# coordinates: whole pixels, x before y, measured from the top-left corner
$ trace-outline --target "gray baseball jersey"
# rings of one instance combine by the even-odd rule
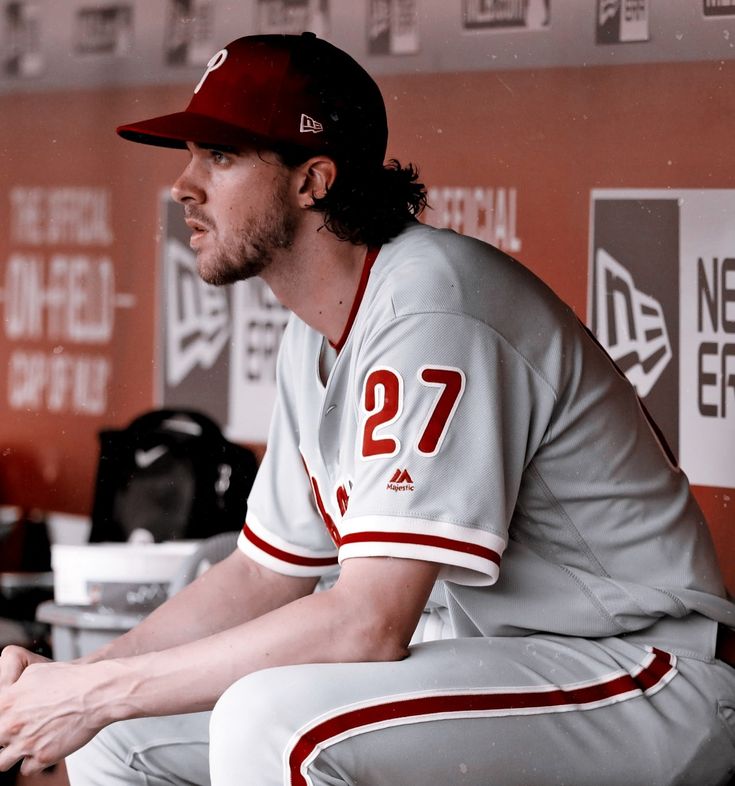
[[[732,624],[734,611],[725,594],[705,521],[690,492],[685,475],[669,461],[632,388],[566,305],[526,268],[485,243],[416,223],[368,258],[349,323],[330,363],[322,336],[294,317],[287,328],[279,359],[277,397],[267,451],[250,498],[248,518],[238,545],[252,558],[282,573],[319,576],[338,561],[360,556],[408,557],[442,565],[433,602],[448,607],[455,636],[492,636],[537,631],[587,637],[618,635],[648,628],[659,618],[684,617],[692,611]]]
[[[379,786],[436,786],[639,784],[716,786],[735,770],[735,670],[712,658],[716,620],[732,620],[706,528],[683,474],[669,463],[631,388],[565,305],[524,267],[482,243],[416,224],[369,258],[348,326],[336,349],[296,318],[289,323],[278,363],[278,394],[266,456],[254,486],[239,547],[260,563],[286,574],[320,576],[335,571],[338,561],[360,556],[408,557],[439,562],[441,575],[407,658],[397,662],[306,664],[261,670],[233,683],[210,714],[133,720],[111,726],[66,762],[75,786],[97,785],[100,771],[119,783],[159,782],[161,772],[206,784],[208,741],[211,786],[329,786],[358,783]]]

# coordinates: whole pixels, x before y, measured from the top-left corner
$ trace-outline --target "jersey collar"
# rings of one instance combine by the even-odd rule
[[[345,326],[341,336],[337,343],[328,342],[339,353],[345,344],[350,332],[363,298],[371,270],[380,250],[379,246],[377,247],[368,247],[366,254],[360,279],[352,306]]]

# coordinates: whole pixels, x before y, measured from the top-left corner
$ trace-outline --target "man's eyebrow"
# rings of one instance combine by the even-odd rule
[[[236,154],[240,152],[235,146],[229,145],[210,143],[199,143],[198,145],[201,149],[210,150],[215,150],[220,152]]]

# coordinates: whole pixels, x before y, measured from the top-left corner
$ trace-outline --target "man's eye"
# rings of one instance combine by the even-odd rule
[[[213,161],[218,164],[222,164],[228,162],[228,157],[226,153],[220,150],[212,149],[210,151],[210,155]]]

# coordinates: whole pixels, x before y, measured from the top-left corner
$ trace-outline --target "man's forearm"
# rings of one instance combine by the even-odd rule
[[[335,588],[324,592],[307,595],[235,627],[171,649],[89,665],[95,699],[99,703],[101,724],[133,717],[184,713],[211,709],[224,691],[239,678],[261,669],[278,666],[311,663],[397,660],[407,655],[409,641],[437,574],[437,566],[405,560],[350,560]]]
[[[250,620],[312,591],[316,580],[280,576],[260,567],[239,552],[235,553],[217,564],[154,611],[134,628],[90,654],[79,659],[76,663],[92,663],[113,658],[125,658],[168,649],[212,635]]]

